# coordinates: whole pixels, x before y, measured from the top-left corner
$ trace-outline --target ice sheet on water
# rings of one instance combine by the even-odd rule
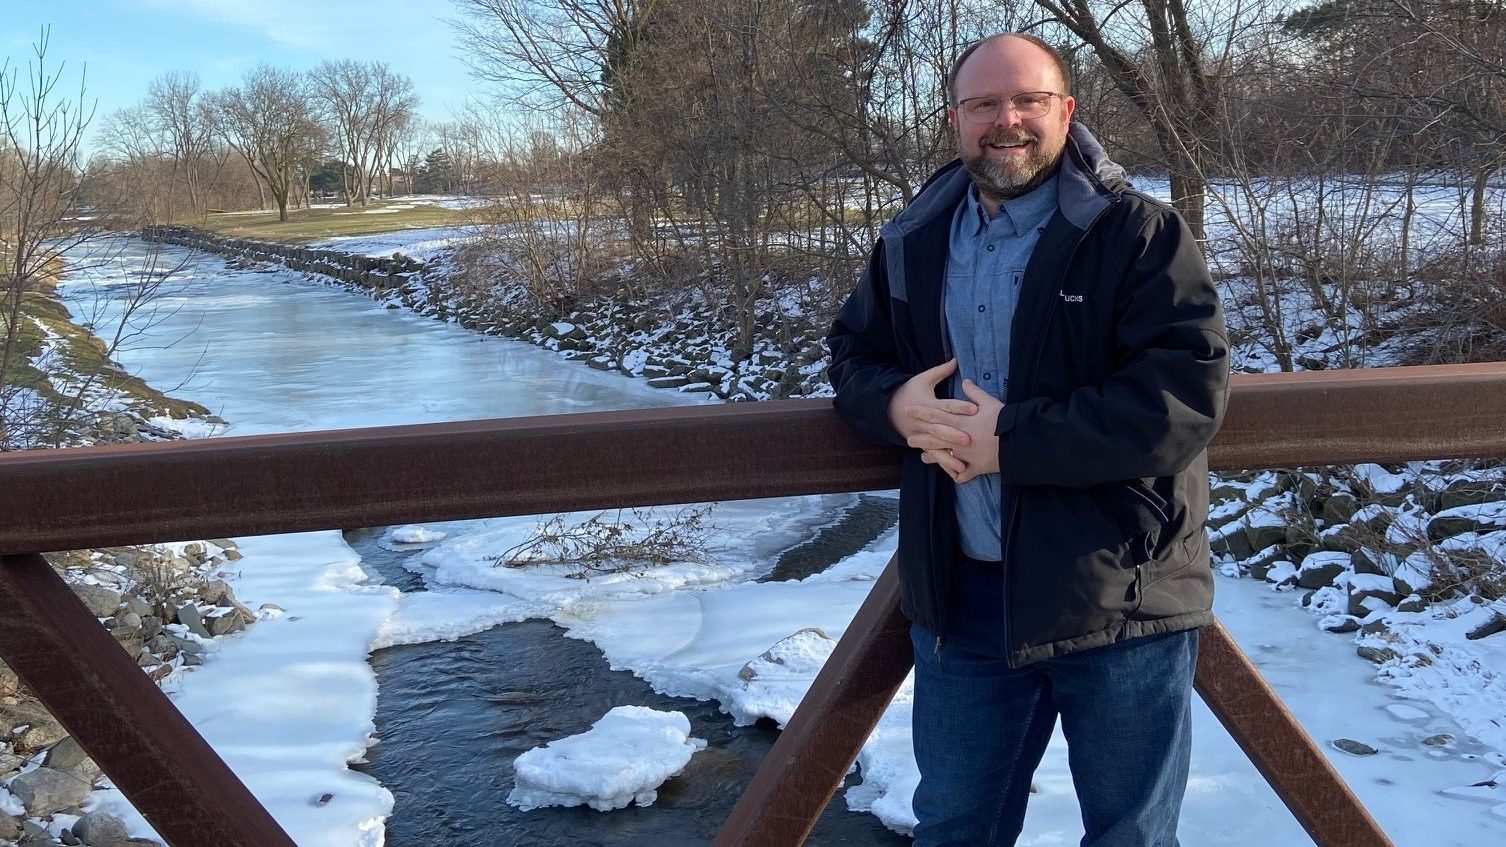
[[[419,544],[435,542],[444,540],[447,536],[445,532],[433,530],[423,526],[410,524],[393,528],[390,532],[391,541],[402,544]]]
[[[600,811],[619,809],[636,802],[640,806],[651,805],[657,798],[657,787],[683,770],[695,752],[705,748],[707,741],[690,737],[690,721],[682,712],[665,712],[639,706],[617,706],[597,721],[589,731],[563,738],[521,754],[514,763],[516,782],[506,802],[525,811],[547,806],[587,806]]]

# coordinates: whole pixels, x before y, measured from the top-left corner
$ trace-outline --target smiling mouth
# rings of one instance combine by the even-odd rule
[[[996,132],[980,139],[980,146],[990,149],[1006,151],[1011,150],[1024,150],[1036,140],[1027,133],[1003,132]]]

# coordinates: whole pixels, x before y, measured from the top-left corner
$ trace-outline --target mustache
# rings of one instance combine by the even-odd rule
[[[1022,129],[994,128],[979,138],[979,145],[994,145],[1035,142],[1039,139],[1032,133]]]

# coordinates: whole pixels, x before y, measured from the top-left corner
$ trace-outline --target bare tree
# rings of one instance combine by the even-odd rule
[[[288,204],[302,175],[299,167],[323,141],[323,130],[312,110],[304,81],[299,74],[262,64],[247,74],[241,87],[226,88],[215,96],[217,129],[226,142],[236,148],[270,192],[278,208],[279,220],[287,220]]]
[[[174,179],[181,176],[186,185],[191,213],[198,214],[204,209],[203,189],[201,185],[201,169],[207,160],[213,161],[214,138],[212,120],[197,74],[183,71],[171,71],[160,75],[151,81],[144,107],[154,121],[164,147],[172,162]],[[169,209],[168,218],[174,217],[173,210]],[[211,174],[219,173],[216,166]]]
[[[81,144],[93,111],[85,102],[82,74],[77,95],[67,95],[61,87],[63,66],[51,67],[47,61],[49,34],[45,29],[34,47],[34,58],[23,68],[7,59],[0,66],[0,194],[0,446],[12,442],[8,434],[19,405],[31,406],[36,393],[14,383],[16,374],[38,343],[35,326],[28,320],[28,312],[60,269],[63,255],[101,232],[101,223],[84,214],[81,205]]]
[[[621,74],[646,36],[656,9],[667,4],[664,0],[452,0],[464,16],[453,24],[466,50],[465,60],[477,78],[502,85],[520,102],[538,105],[560,97],[589,115],[600,115],[612,106],[621,92]]]
[[[99,171],[80,160],[84,133],[92,118],[81,72],[77,94],[63,88],[63,66],[48,64],[48,31],[44,29],[27,64],[0,61],[0,252],[0,451],[61,444],[99,389],[111,393],[133,379],[109,366],[110,357],[145,323],[153,320],[153,301],[167,275],[158,253],[148,253],[143,271],[111,294],[122,322],[112,329],[92,326],[87,314],[75,326],[54,291],[62,272],[81,273],[99,269],[119,258],[114,233],[131,222],[113,216],[121,202],[99,178]],[[79,364],[85,360],[99,363],[97,368]]]
[[[367,175],[366,193],[370,193],[372,184],[382,172],[390,170],[390,161],[398,134],[416,118],[419,101],[411,79],[403,75],[394,73],[383,63],[372,64],[374,100],[375,105],[372,124],[373,168]],[[390,194],[390,181],[387,189]]]
[[[340,153],[346,163],[346,204],[358,199],[363,207],[367,204],[373,182],[388,159],[396,129],[411,120],[418,105],[411,80],[394,72],[382,62],[363,62],[347,59],[338,61],[325,61],[309,73],[311,90],[325,114]]]
[[[1222,73],[1245,26],[1265,12],[1261,0],[1246,4],[1222,3],[1202,9],[1203,18],[1194,17],[1184,0],[1035,0],[1036,5],[1060,25],[1092,51],[1122,94],[1131,101],[1154,132],[1170,177],[1173,203],[1198,238],[1204,237],[1204,208],[1210,149],[1216,146],[1215,133]]]

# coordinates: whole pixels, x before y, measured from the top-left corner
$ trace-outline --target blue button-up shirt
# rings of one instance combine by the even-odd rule
[[[953,397],[966,400],[960,385],[965,377],[1001,401],[1005,398],[1011,326],[1027,262],[1051,213],[1058,208],[1058,182],[1055,176],[1028,194],[1006,201],[991,218],[980,201],[974,185],[959,203],[952,221],[945,281],[944,308],[948,337],[960,367],[953,381]],[[976,560],[995,561],[1002,559],[1001,496],[999,474],[986,474],[957,487],[956,508],[963,552]]]

